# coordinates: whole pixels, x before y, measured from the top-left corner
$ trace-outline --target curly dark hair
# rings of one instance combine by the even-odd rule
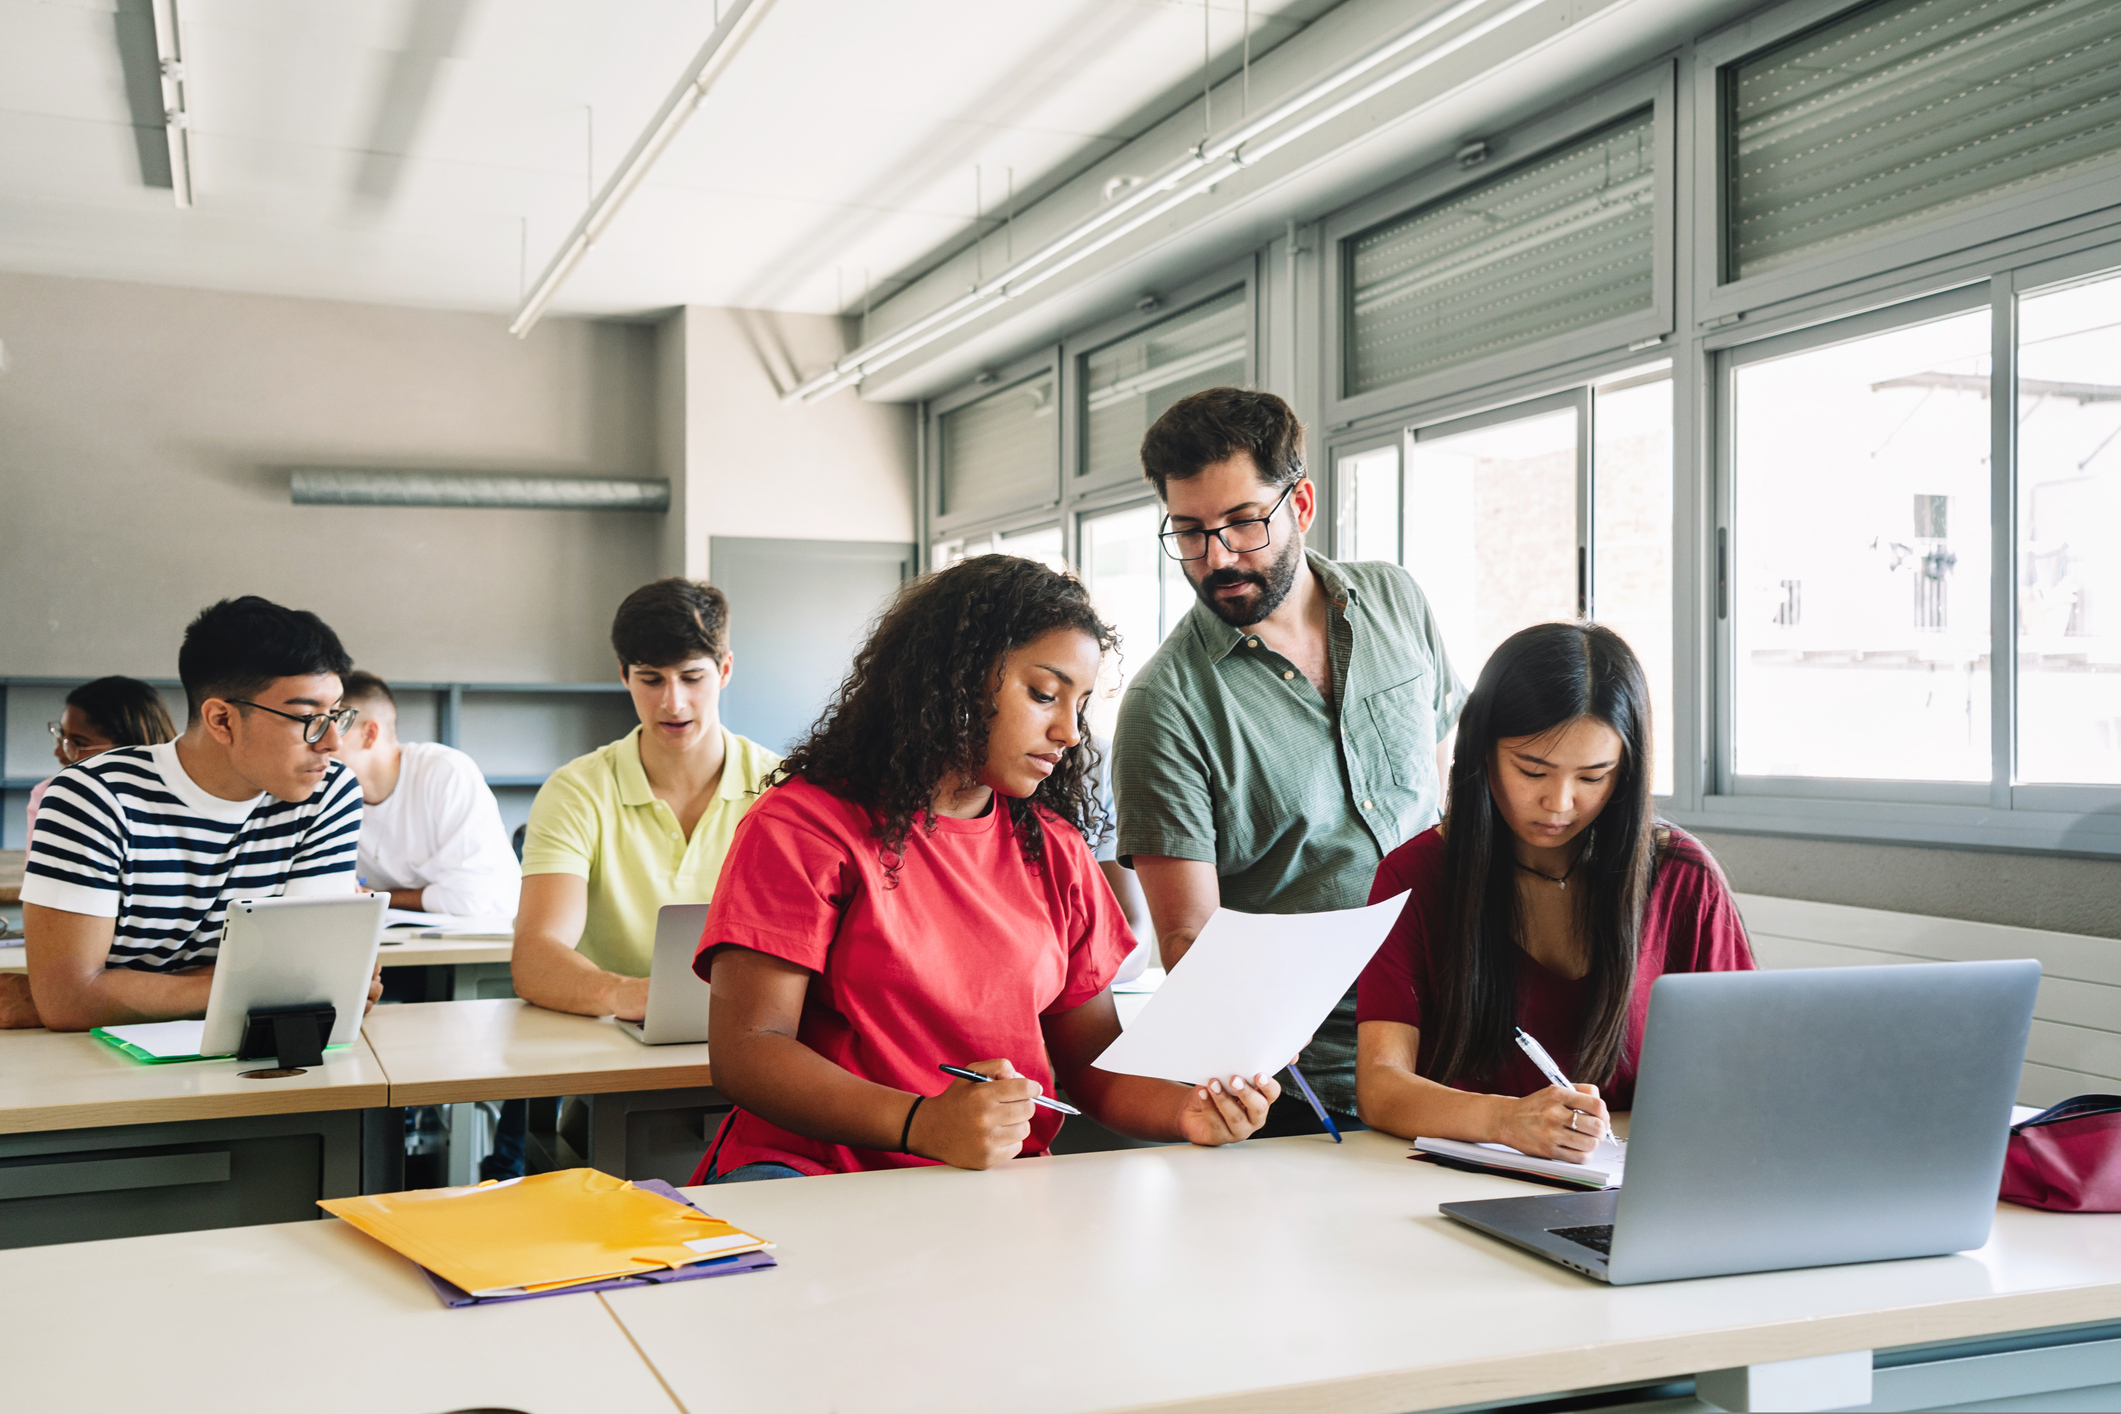
[[[1098,617],[1081,582],[1035,561],[1008,554],[979,555],[907,583],[881,616],[841,685],[805,738],[785,757],[773,780],[801,779],[870,809],[888,886],[895,886],[903,843],[947,779],[975,774],[987,760],[989,719],[995,714],[991,678],[1004,655],[1056,629],[1073,629],[1090,636],[1104,653],[1117,650],[1117,633]],[[1101,838],[1110,825],[1094,778],[1097,762],[1086,724],[1079,716],[1082,739],[1028,799],[1004,798],[1027,861],[1038,865],[1043,856],[1043,832],[1035,806],[1043,806],[1090,838]]]

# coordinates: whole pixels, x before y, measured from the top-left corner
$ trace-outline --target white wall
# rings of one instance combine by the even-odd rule
[[[42,277],[0,275],[0,333],[9,361],[0,389],[0,675],[173,675],[182,626],[203,605],[247,591],[322,613],[361,664],[397,679],[576,680],[607,675],[605,638],[613,605],[659,569],[662,517],[638,513],[293,506],[286,468],[302,464],[647,475],[655,471],[655,330],[649,326],[550,319],[520,343],[497,317]]]
[[[706,543],[713,536],[910,543],[914,538],[914,409],[909,405],[867,403],[849,391],[811,405],[783,405],[780,393],[801,380],[795,370],[823,368],[851,347],[847,322],[829,316],[795,315],[690,306],[672,318],[683,330],[665,325],[663,347],[681,346],[684,363],[684,496],[672,511],[687,574],[711,573]]]

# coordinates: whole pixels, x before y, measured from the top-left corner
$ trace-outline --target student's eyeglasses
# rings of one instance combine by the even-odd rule
[[[1220,542],[1225,550],[1234,554],[1250,553],[1266,548],[1271,542],[1271,521],[1296,487],[1292,483],[1264,516],[1234,521],[1214,530],[1164,530],[1157,536],[1168,558],[1183,562],[1206,557],[1208,541],[1211,536]]]
[[[58,750],[68,764],[76,763],[104,749],[96,744],[67,733],[59,721],[47,722],[47,728],[57,745]]]
[[[359,715],[359,709],[343,708],[320,714],[296,715],[247,700],[230,699],[232,705],[252,707],[302,724],[304,743],[313,745],[321,742],[328,730],[335,726],[343,735]]]

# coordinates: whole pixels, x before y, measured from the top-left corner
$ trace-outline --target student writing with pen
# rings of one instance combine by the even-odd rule
[[[1651,725],[1647,686],[1635,655],[1615,632],[1595,624],[1549,623],[1522,630],[1500,644],[1485,666],[1460,718],[1444,821],[1389,854],[1378,872],[1372,902],[1408,891],[1404,911],[1358,983],[1357,1107],[1365,1123],[1395,1135],[1504,1143],[1537,1157],[1582,1161],[1608,1129],[1609,1110],[1630,1108],[1651,986],[1662,973],[1753,969],[1752,952],[1721,871],[1698,841],[1655,819],[1649,774]],[[1538,1044],[1520,1049],[1519,1028]]]
[[[1077,581],[1026,558],[988,554],[912,582],[883,615],[834,700],[737,829],[704,931],[696,969],[712,983],[710,1014],[716,1086],[737,1104],[711,1144],[694,1181],[721,1182],[928,1164],[980,1169],[1048,1149],[1063,1116],[1033,1101],[1060,1083],[1074,1102],[1107,1127],[1139,1137],[1217,1145],[1245,1138],[1259,1128],[1280,1088],[1269,1076],[1225,1077],[1198,1087],[1098,1070],[1093,1062],[1120,1032],[1108,986],[1135,942],[1084,838],[1103,829],[1083,718],[1112,638]],[[942,1066],[969,1068],[978,1081],[938,1072]]]

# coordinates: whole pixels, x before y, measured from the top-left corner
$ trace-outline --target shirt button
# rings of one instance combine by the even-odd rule
[[[1285,670],[1282,674],[1283,680],[1292,680],[1296,674],[1291,670]]]
[[[1373,801],[1365,799],[1359,803],[1361,809],[1367,811],[1373,809]]]
[[[681,832],[677,831],[673,831],[670,836],[674,841],[682,838]]]
[[[1255,637],[1247,640],[1247,646],[1255,649],[1260,647],[1260,640]]]

